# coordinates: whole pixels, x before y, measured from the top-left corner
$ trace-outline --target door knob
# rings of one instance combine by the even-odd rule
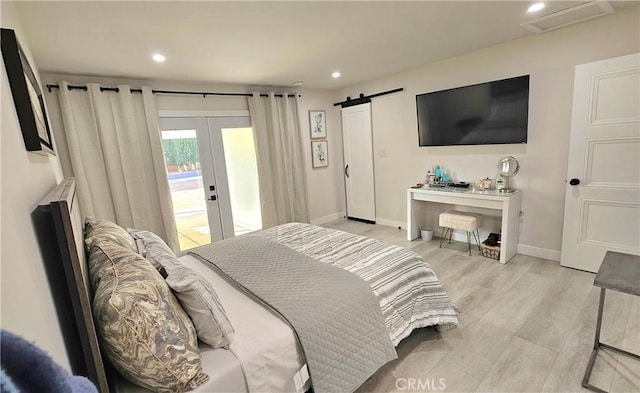
[[[572,178],[569,182],[569,183],[571,186],[575,186],[580,184],[580,180],[576,178]]]

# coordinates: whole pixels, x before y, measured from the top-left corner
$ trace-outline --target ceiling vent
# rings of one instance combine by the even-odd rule
[[[602,16],[614,13],[615,11],[607,1],[591,1],[591,2],[583,4],[546,15],[521,24],[521,26],[536,33],[542,33],[571,25],[577,23],[585,21]]]

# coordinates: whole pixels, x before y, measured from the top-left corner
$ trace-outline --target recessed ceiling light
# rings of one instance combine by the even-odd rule
[[[304,82],[302,81],[295,81],[294,83],[293,81],[293,86],[299,86],[303,85]]]
[[[527,11],[529,13],[533,13],[542,10],[544,7],[545,9],[545,4],[542,2],[537,2],[539,3],[535,3],[530,6]]]
[[[164,55],[160,54],[154,54],[152,57],[153,60],[157,62],[163,62],[167,59],[166,58]]]
[[[341,73],[337,71],[333,72],[331,76],[334,78],[339,78],[341,75]]]

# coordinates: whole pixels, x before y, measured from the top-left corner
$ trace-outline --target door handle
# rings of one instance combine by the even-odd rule
[[[575,186],[580,184],[580,180],[576,178],[572,178],[569,182],[569,183],[571,186]]]
[[[349,178],[349,165],[346,165],[344,172],[346,177]]]
[[[217,196],[215,195],[211,195],[209,199],[212,201],[216,201],[217,200]]]

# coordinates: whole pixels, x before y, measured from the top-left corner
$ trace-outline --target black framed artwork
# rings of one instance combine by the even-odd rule
[[[17,40],[14,30],[2,28],[0,40],[1,51],[20,126],[27,151],[43,154],[54,154],[50,127],[44,102],[42,90],[28,61],[26,56]]]

